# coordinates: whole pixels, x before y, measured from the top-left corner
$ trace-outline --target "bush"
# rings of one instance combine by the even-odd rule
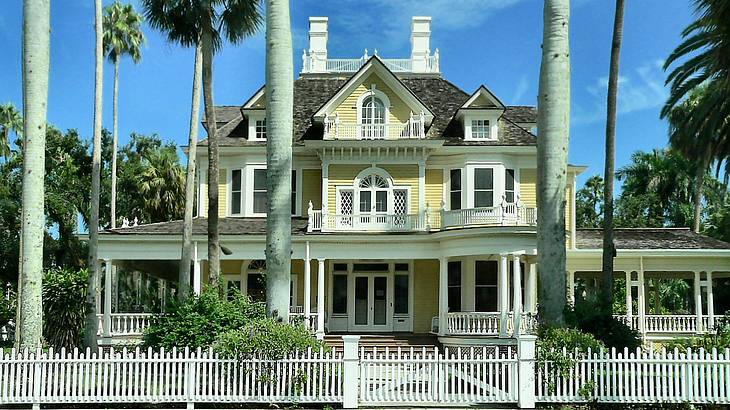
[[[88,273],[85,269],[79,270],[68,268],[53,268],[46,271],[43,282],[43,336],[48,346],[72,348],[82,344],[86,313],[87,312],[86,295]]]
[[[548,373],[542,376],[548,390],[553,393],[556,389],[556,381],[558,377],[569,377],[578,359],[586,356],[589,350],[598,351],[606,346],[592,335],[572,328],[541,327],[538,332],[537,348],[537,356],[538,368],[544,368],[545,364],[550,363]],[[587,399],[594,385],[590,382],[580,388],[579,394]],[[567,354],[563,354],[564,349]]]
[[[664,343],[664,347],[668,350],[673,350],[676,348],[680,350],[685,350],[690,347],[693,350],[701,348],[710,351],[714,348],[721,350],[730,348],[730,312],[726,312],[722,318],[717,319],[715,326],[716,334],[707,334],[702,336],[686,338],[674,339]]]
[[[172,306],[169,313],[154,320],[143,334],[143,346],[157,348],[163,347],[167,349],[174,347],[206,348],[211,346],[220,335],[229,331],[243,328],[252,321],[266,318],[264,304],[252,302],[248,297],[236,292],[232,294],[230,299],[220,297],[215,288],[206,288],[201,295],[187,298],[185,302]]]
[[[572,310],[567,313],[566,318],[569,326],[590,334],[605,344],[606,347],[611,348],[622,349],[627,348],[632,350],[642,346],[642,342],[641,337],[638,331],[632,329],[622,321],[615,319],[610,312],[603,312],[599,306],[597,301],[592,299],[578,301]]]
[[[245,325],[242,329],[230,330],[219,335],[213,346],[214,351],[226,358],[245,359],[253,356],[273,360],[281,359],[293,353],[300,353],[305,352],[309,349],[316,351],[325,347],[323,343],[316,339],[303,325],[292,325],[280,322],[274,319],[266,318],[255,320]]]
[[[10,289],[8,297],[0,296],[0,328],[7,326],[15,319],[16,311],[16,293]]]

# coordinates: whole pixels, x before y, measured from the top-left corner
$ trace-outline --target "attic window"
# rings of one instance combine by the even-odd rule
[[[490,139],[490,121],[486,119],[476,119],[471,121],[471,139]]]
[[[255,138],[258,140],[266,140],[266,120],[264,117],[263,119],[259,119],[255,121]]]

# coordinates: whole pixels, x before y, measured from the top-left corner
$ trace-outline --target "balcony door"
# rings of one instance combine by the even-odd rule
[[[379,273],[358,273],[353,276],[354,281],[352,314],[350,318],[349,327],[351,331],[364,331],[385,332],[392,331],[393,327],[392,322],[393,313],[392,312],[391,280],[390,275]]]
[[[362,102],[361,111],[360,138],[372,140],[375,139],[385,139],[386,108],[381,98],[373,94],[369,94]]]

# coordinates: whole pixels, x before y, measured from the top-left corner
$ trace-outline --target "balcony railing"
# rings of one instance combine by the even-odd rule
[[[537,222],[537,213],[536,208],[530,207],[525,207],[518,204],[503,204],[502,206],[473,208],[445,211],[443,209],[440,216],[441,226],[443,228],[476,226],[481,225],[501,225],[524,226],[535,226]]]
[[[158,315],[154,313],[111,313],[111,327],[110,336],[140,336],[151,323],[152,319]],[[104,314],[97,314],[98,322],[98,335],[104,335]]]
[[[380,214],[362,214],[358,215],[354,214],[345,215],[333,214],[323,214],[321,210],[312,210],[309,214],[309,222],[308,231],[320,231],[324,232],[343,231],[361,231],[372,232],[395,231],[401,232],[416,231],[422,231],[426,229],[426,220],[425,213],[417,214],[400,214],[396,215]]]
[[[446,327],[443,332],[447,335],[460,336],[496,336],[500,334],[500,330],[501,316],[500,312],[451,312],[446,315]],[[520,323],[520,333],[524,334],[528,333],[532,333],[536,330],[537,322],[535,315],[522,311]],[[508,312],[506,335],[514,333],[514,312]]]
[[[353,73],[359,70],[371,57],[366,49],[361,58],[339,59],[324,59],[315,54],[310,54],[305,50],[302,56],[302,73]],[[397,73],[440,73],[440,62],[439,49],[432,55],[427,55],[421,58],[415,59],[410,58],[404,59],[379,59],[391,71]]]
[[[325,119],[324,133],[323,138],[326,140],[392,140],[415,139],[423,139],[425,136],[425,128],[423,118],[412,118],[405,123],[373,124],[363,124],[341,123],[337,117],[333,119],[329,117]]]
[[[643,328],[643,333],[668,334],[698,334],[713,331],[710,321],[709,315],[702,315],[699,325],[697,316],[693,314],[683,314],[681,315],[644,315]],[[614,315],[615,318],[623,322],[635,330],[642,330],[642,324],[638,315]],[[714,323],[722,316],[714,315]]]

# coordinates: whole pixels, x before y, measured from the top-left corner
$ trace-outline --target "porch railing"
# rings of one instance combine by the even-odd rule
[[[478,225],[489,225],[536,226],[537,220],[537,212],[536,208],[530,207],[526,207],[512,203],[499,206],[461,209],[457,210],[441,211],[441,228],[473,226]]]
[[[404,123],[370,124],[340,123],[338,119],[329,118],[325,119],[324,135],[324,140],[391,140],[414,139],[423,139],[425,136],[425,127],[422,115],[420,119],[413,117],[408,121]]]
[[[358,71],[371,57],[366,49],[362,56],[358,58],[349,58],[323,59],[315,54],[305,51],[302,56],[302,73],[316,73],[320,72],[337,73],[352,73]],[[436,73],[440,72],[440,60],[438,48],[433,54],[429,54],[417,60],[411,58],[403,59],[379,59],[389,70],[397,73],[408,72]]]
[[[404,232],[421,231],[425,230],[427,225],[426,220],[425,213],[415,214],[400,214],[396,215],[388,214],[348,214],[344,215],[338,214],[323,214],[321,210],[312,210],[309,214],[309,218],[308,231],[320,231],[324,232],[341,231],[363,231],[378,232],[389,231]]]
[[[712,331],[709,315],[702,315],[700,324],[698,325],[697,315],[691,314],[676,315],[644,315],[643,328],[643,333],[672,334],[694,334]],[[642,330],[640,315],[614,315],[615,318],[622,321],[634,330]],[[714,315],[715,322],[722,316]]]
[[[151,313],[111,313],[111,327],[110,332],[111,336],[140,336],[150,324],[153,318],[159,314]],[[98,322],[98,335],[104,335],[104,314],[97,314]]]
[[[500,334],[501,316],[500,312],[451,312],[446,315],[446,322],[445,334],[450,335],[461,336],[465,335],[472,336],[495,336]],[[520,334],[532,333],[536,330],[537,322],[535,315],[522,311],[520,323]],[[514,333],[514,313],[509,311],[507,321],[507,328],[505,333],[510,334]]]

